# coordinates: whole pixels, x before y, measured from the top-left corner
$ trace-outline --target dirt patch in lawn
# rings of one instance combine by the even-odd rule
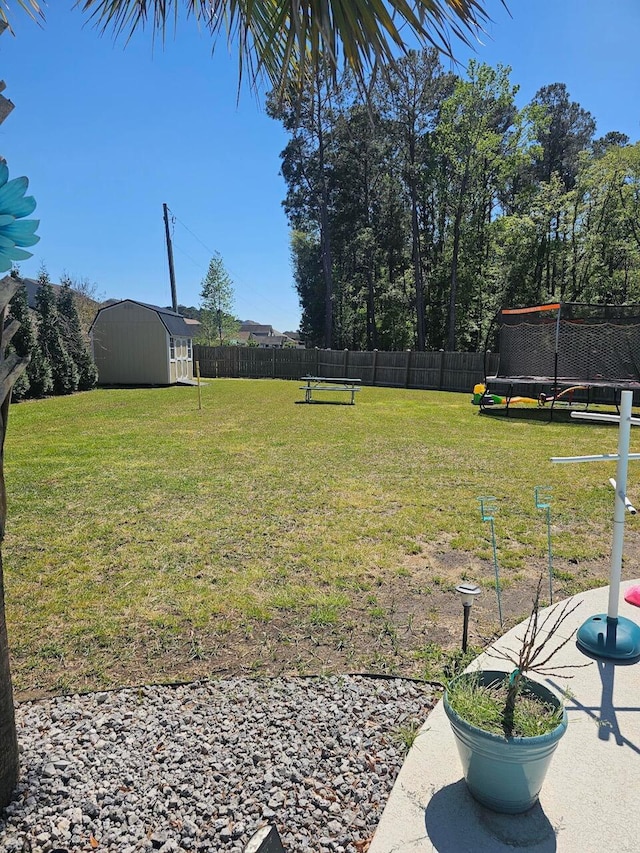
[[[398,574],[376,579],[371,591],[351,593],[351,606],[341,613],[337,624],[299,624],[294,628],[286,617],[255,626],[252,635],[237,644],[238,663],[269,674],[292,671],[308,674],[323,672],[364,672],[422,677],[434,676],[437,665],[437,646],[446,651],[460,648],[463,609],[454,587],[464,580],[494,577],[493,566],[465,552],[453,550],[443,542],[423,546],[421,554],[407,557]],[[468,644],[483,648],[530,614],[539,575],[543,574],[543,605],[548,603],[548,564],[543,561],[525,572],[502,575],[501,605],[503,621],[501,629],[494,582],[486,583],[472,610]],[[608,583],[610,563],[606,560],[575,562],[556,560],[554,564],[554,600],[559,601],[578,592]],[[640,537],[628,536],[622,579],[639,577]]]
[[[408,556],[395,573],[366,578],[365,589],[347,590],[349,604],[336,610],[282,611],[269,620],[235,624],[212,621],[208,629],[168,635],[141,633],[129,638],[116,648],[81,650],[72,658],[45,660],[37,671],[22,671],[19,660],[13,661],[16,699],[25,700],[53,694],[84,692],[150,683],[179,683],[227,675],[249,675],[365,673],[437,679],[440,653],[459,649],[462,624],[462,608],[454,587],[463,580],[482,582],[482,592],[472,608],[468,643],[480,649],[529,614],[540,572],[544,574],[543,594],[548,600],[548,567],[543,555],[539,563],[519,572],[503,572],[501,599],[504,626],[500,628],[492,565],[468,553],[452,549],[444,536],[440,542],[421,543],[421,553]],[[583,590],[608,583],[609,559],[582,562],[554,560],[554,597],[557,601]],[[630,530],[626,536],[623,580],[639,577],[640,536]]]

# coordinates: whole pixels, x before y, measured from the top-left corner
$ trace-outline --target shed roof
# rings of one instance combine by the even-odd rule
[[[124,299],[110,304],[99,309],[91,325],[92,330],[101,312],[108,310],[128,302],[151,310],[157,313],[159,318],[171,336],[181,336],[189,338],[193,337],[193,329],[185,322],[185,318],[181,315],[169,309],[131,299]]]

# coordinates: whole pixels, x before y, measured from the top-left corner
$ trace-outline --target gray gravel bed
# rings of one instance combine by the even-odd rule
[[[219,851],[241,853],[252,834],[266,823],[276,823],[287,852],[310,851],[362,852],[374,831],[405,754],[401,732],[424,718],[435,701],[429,686],[407,680],[346,676],[322,678],[228,679],[174,687],[146,687],[18,704],[16,713],[21,754],[21,777],[14,799],[0,823],[0,850],[10,853],[75,853],[81,851],[132,853],[139,851]]]

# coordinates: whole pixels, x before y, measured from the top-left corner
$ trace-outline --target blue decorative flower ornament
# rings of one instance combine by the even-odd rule
[[[39,225],[39,220],[26,220],[22,219],[34,211],[36,204],[34,197],[25,195],[28,185],[28,179],[24,176],[9,181],[9,172],[6,162],[0,160],[0,272],[5,272],[11,269],[14,262],[28,259],[32,254],[19,247],[33,246],[41,238],[34,233]]]

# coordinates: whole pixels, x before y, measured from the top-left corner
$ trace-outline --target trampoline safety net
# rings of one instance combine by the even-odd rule
[[[503,309],[499,315],[499,345],[500,361],[499,376],[516,378],[545,377],[583,382],[627,382],[640,380],[640,305],[620,306],[571,303],[554,304],[521,309]]]

